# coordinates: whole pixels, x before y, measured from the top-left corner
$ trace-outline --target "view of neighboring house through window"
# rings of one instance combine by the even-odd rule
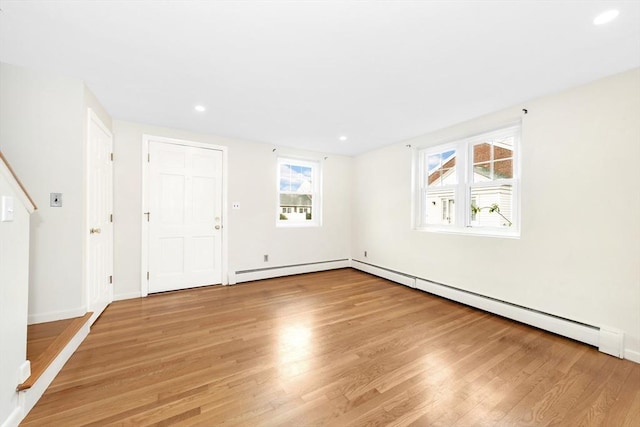
[[[415,228],[449,231],[476,232],[482,229],[489,233],[517,234],[517,185],[518,181],[516,161],[520,130],[520,125],[514,125],[505,128],[439,146],[417,149],[416,216]]]
[[[320,185],[320,166],[318,162],[309,161],[286,158],[278,158],[278,206],[277,219],[278,225],[319,225]]]
[[[455,223],[455,202],[458,179],[457,178],[456,162],[457,158],[455,149],[445,147],[423,154],[426,158],[426,171],[423,184],[426,188],[424,188],[426,205],[424,211],[426,224],[432,225],[439,224],[447,224]]]
[[[514,203],[514,170],[513,166],[515,135],[503,132],[472,145],[472,183],[470,183],[470,194],[472,202],[472,211],[476,212],[475,218],[470,224],[474,226],[507,227],[512,226]],[[495,206],[499,206],[496,211]]]

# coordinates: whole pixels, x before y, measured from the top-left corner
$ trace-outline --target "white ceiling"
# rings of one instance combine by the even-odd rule
[[[352,155],[387,145],[559,90],[640,66],[640,1],[178,1],[0,1],[0,61],[50,71],[84,80],[114,118],[320,151]],[[593,26],[595,15],[612,8],[619,9],[619,18],[606,26]],[[193,111],[196,103],[207,106],[205,114]],[[341,134],[349,137],[345,142],[337,140]]]

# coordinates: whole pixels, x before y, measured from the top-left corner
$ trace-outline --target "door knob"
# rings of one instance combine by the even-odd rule
[[[214,229],[215,228],[217,230],[218,230],[222,227],[219,225],[215,225]]]
[[[99,228],[91,228],[90,230],[90,234],[97,234],[101,233],[101,229]]]

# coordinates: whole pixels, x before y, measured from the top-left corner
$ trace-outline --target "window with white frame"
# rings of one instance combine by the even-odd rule
[[[432,147],[420,148],[416,151],[417,157],[415,207],[416,205],[415,225],[417,229],[490,234],[518,235],[518,184],[519,180],[517,162],[520,133],[520,124],[456,141]]]
[[[321,183],[320,162],[280,157],[278,161],[278,174],[277,178],[278,194],[277,224],[281,226],[320,226]]]

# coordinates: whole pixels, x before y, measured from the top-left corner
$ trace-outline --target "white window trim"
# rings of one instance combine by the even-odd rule
[[[276,184],[276,226],[284,228],[317,227],[322,226],[322,163],[320,160],[304,159],[293,156],[277,156]],[[281,209],[280,204],[280,168],[282,164],[291,164],[308,167],[312,167],[312,220],[301,222],[293,222],[286,220],[280,220]]]
[[[522,123],[520,122],[506,124],[496,129],[483,132],[451,142],[430,146],[416,147],[414,151],[413,210],[413,228],[418,231],[423,231],[447,234],[457,234],[505,238],[519,238],[521,221],[520,184],[520,152]],[[512,226],[507,228],[500,227],[472,226],[470,204],[472,188],[495,185],[496,181],[485,184],[472,182],[473,172],[473,145],[488,137],[495,138],[503,135],[514,135],[513,177],[498,181],[512,185],[513,197],[513,205]],[[428,155],[445,152],[451,150],[456,150],[456,172],[457,184],[441,188],[455,188],[455,211],[456,224],[424,224],[426,196],[426,190],[423,186],[423,178],[426,173]]]

